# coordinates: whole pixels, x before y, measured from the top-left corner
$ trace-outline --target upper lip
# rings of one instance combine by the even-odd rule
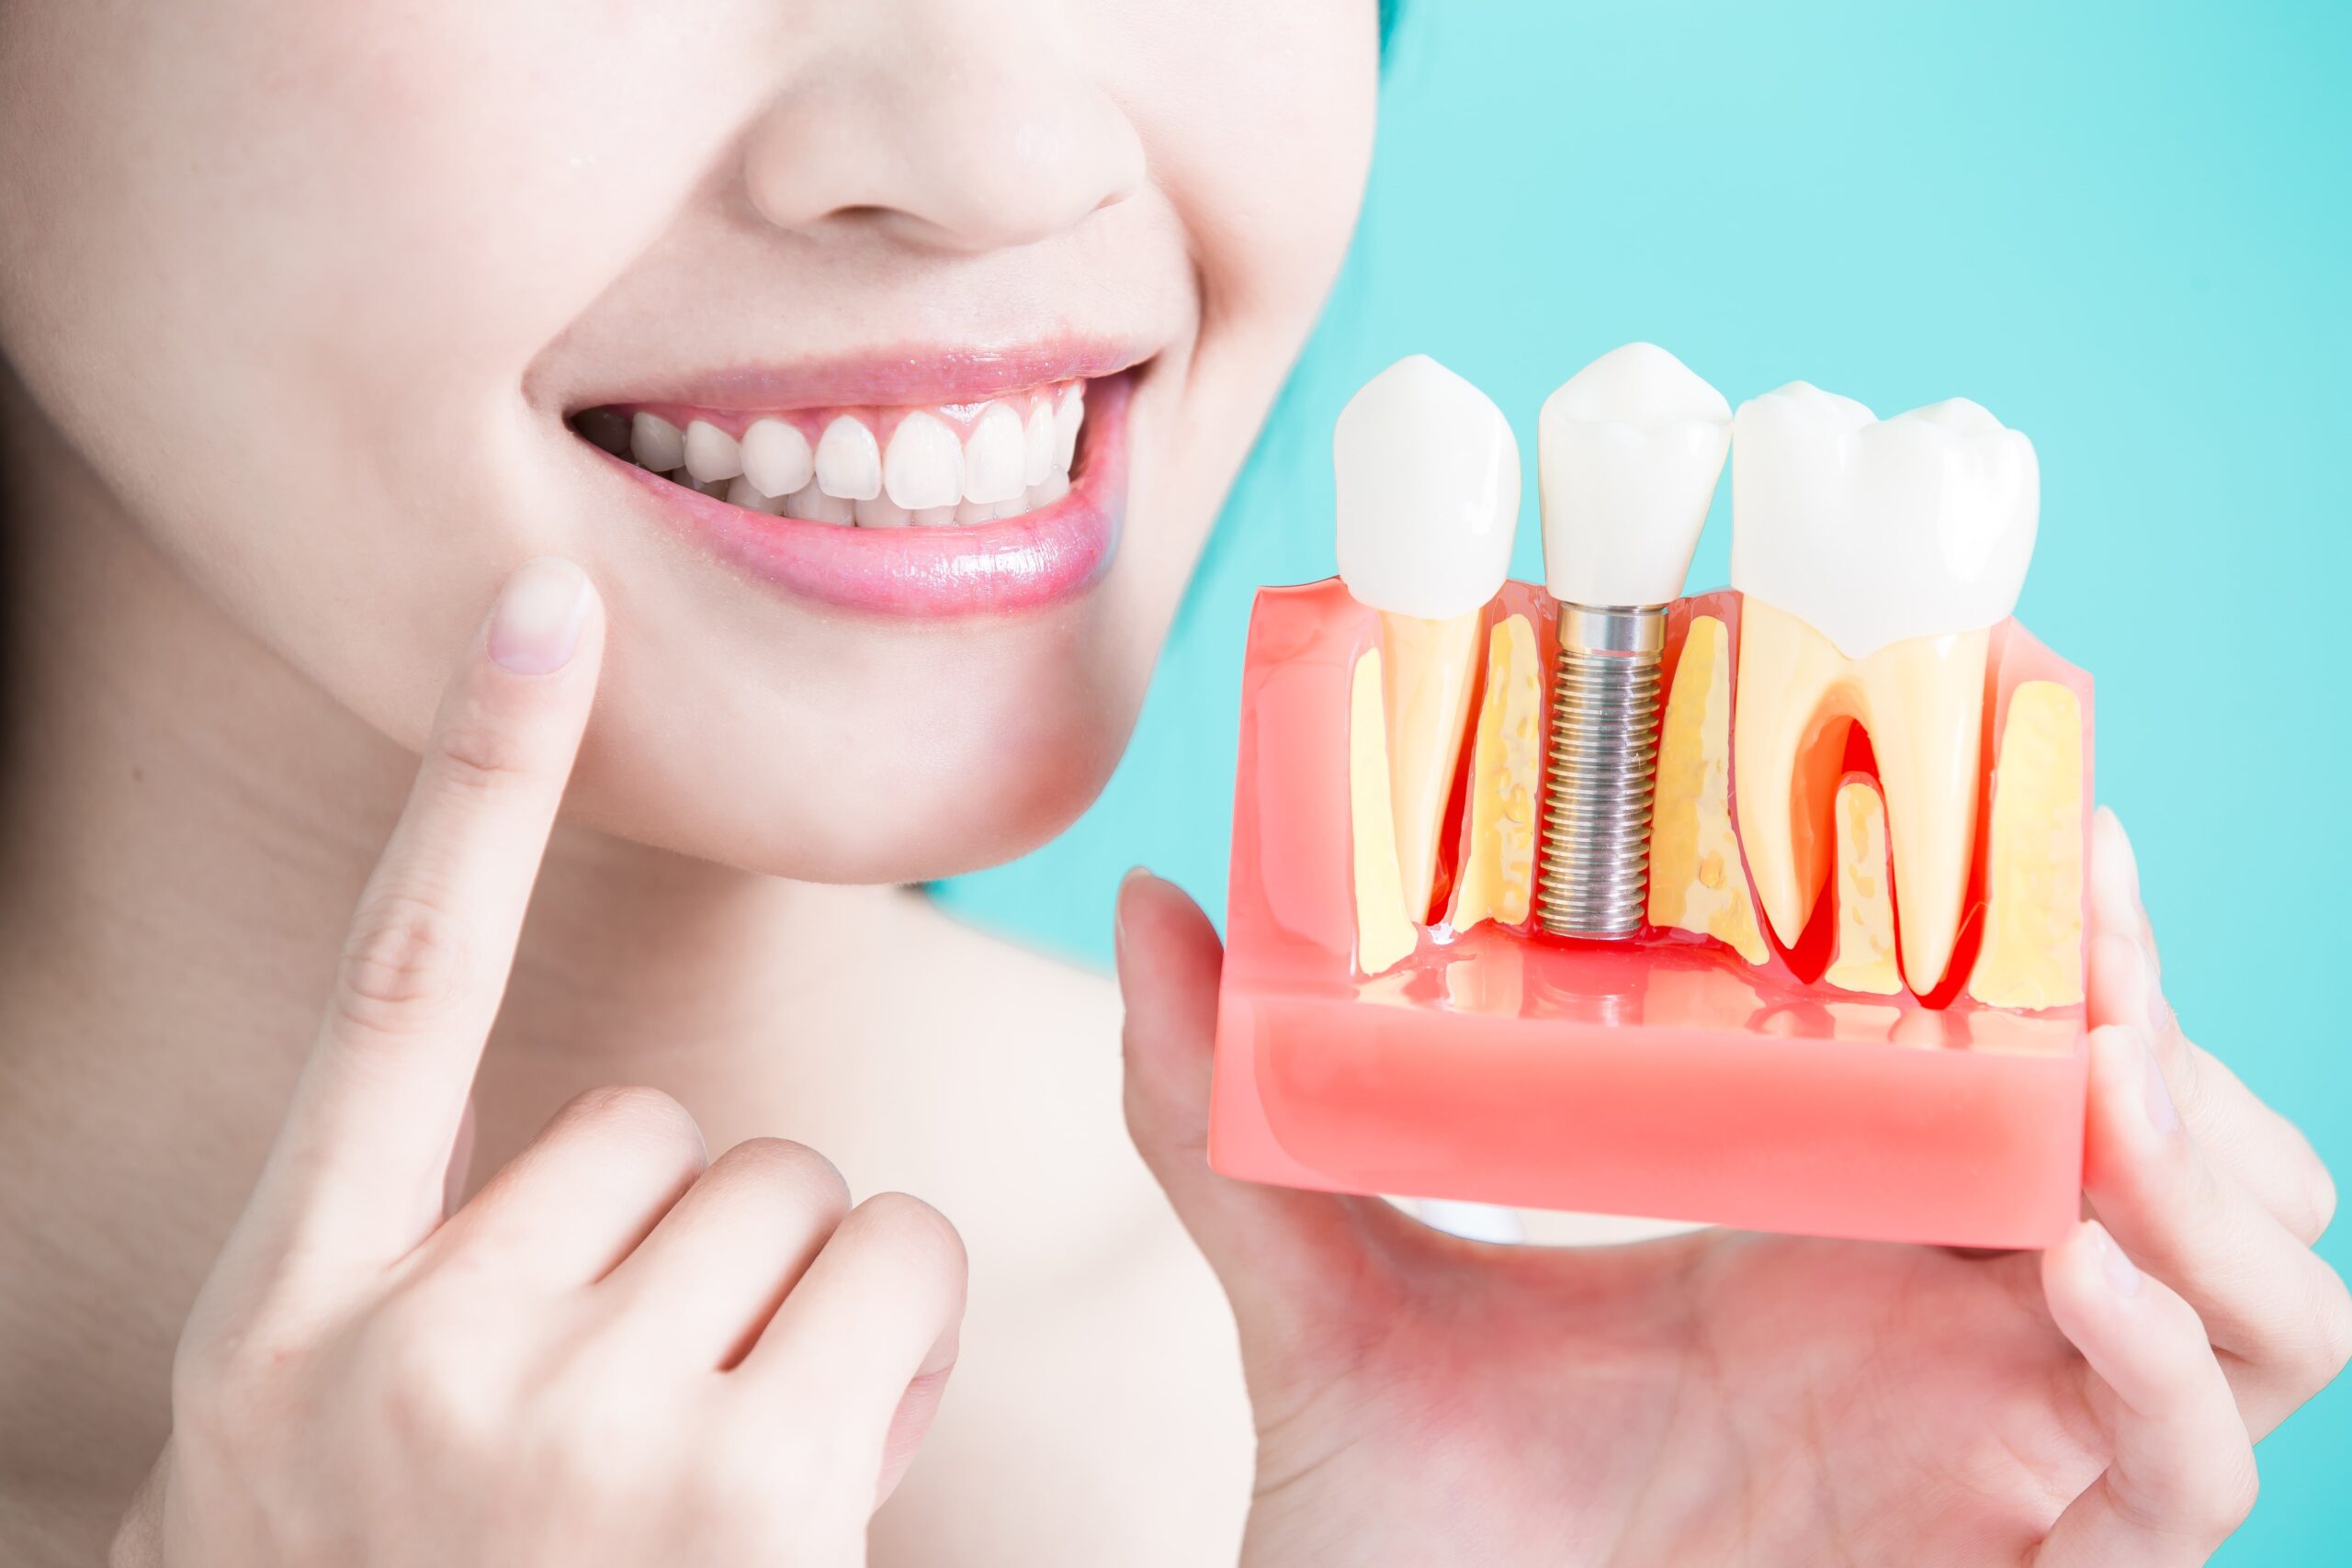
[[[1105,377],[1138,365],[1154,352],[1149,346],[1105,339],[1075,338],[1045,343],[974,346],[905,345],[849,356],[652,374],[568,403],[567,413],[616,403],[674,403],[717,411],[783,411],[810,407],[946,405],[977,402],[1042,385]]]

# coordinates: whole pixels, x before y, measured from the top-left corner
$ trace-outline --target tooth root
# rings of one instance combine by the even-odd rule
[[[1363,653],[1355,663],[1351,680],[1350,719],[1350,788],[1353,886],[1357,922],[1357,965],[1366,975],[1381,974],[1412,953],[1419,939],[1402,893],[1396,853],[1396,840],[1385,723],[1383,660],[1377,647]]]
[[[1019,413],[1009,403],[990,402],[980,412],[964,443],[962,457],[962,493],[965,501],[990,505],[1018,499],[1025,491],[1026,436]]]
[[[743,473],[740,446],[732,435],[706,421],[691,421],[684,434],[684,465],[699,483],[730,479]]]
[[[807,437],[791,423],[775,419],[756,420],[746,431],[740,446],[743,473],[763,493],[785,497],[808,485],[814,477],[814,457]]]
[[[883,466],[883,487],[894,502],[911,511],[955,506],[963,499],[963,449],[952,430],[940,420],[923,412],[906,413],[892,434]]]
[[[630,426],[630,449],[633,459],[643,468],[664,475],[684,466],[684,437],[678,427],[659,416],[640,412],[633,415]]]
[[[1865,775],[1849,775],[1839,785],[1835,798],[1836,928],[1833,955],[1823,976],[1827,984],[1845,990],[1879,995],[1898,995],[1904,988],[1895,949],[1895,910],[1891,889],[1885,807],[1879,788]]]
[[[1497,623],[1488,637],[1484,693],[1476,726],[1464,846],[1448,923],[1461,932],[1489,918],[1508,925],[1522,924],[1528,918],[1533,884],[1537,804],[1542,793],[1544,716],[1542,668],[1532,625],[1524,615],[1511,615]]]
[[[1904,975],[1912,991],[1926,995],[1942,979],[1956,941],[1973,846],[1987,635],[1984,630],[1905,640],[1849,661],[1812,626],[1751,595],[1743,603],[1735,723],[1735,787],[1741,843],[1766,917],[1784,944],[1793,944],[1811,919],[1832,866],[1834,801],[1850,725],[1859,722],[1869,735],[1888,815]]]
[[[1479,665],[1481,609],[1438,621],[1382,611],[1382,646],[1385,652],[1385,713],[1398,871],[1407,910],[1416,922],[1426,918],[1433,895],[1442,825],[1468,722],[1469,698]]]
[[[861,420],[845,414],[833,419],[822,434],[814,455],[815,483],[829,496],[848,501],[869,499],[881,494],[883,480],[881,454],[873,431]]]

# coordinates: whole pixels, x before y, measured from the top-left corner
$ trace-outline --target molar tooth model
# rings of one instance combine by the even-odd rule
[[[2060,1238],[2077,1214],[2085,1076],[2083,911],[2090,790],[2090,682],[2010,619],[2039,522],[2032,445],[1964,399],[1889,418],[1799,382],[1730,409],[1664,350],[1636,344],[1602,357],[1555,391],[1539,418],[1546,589],[1505,581],[1518,498],[1517,451],[1498,410],[1426,356],[1392,366],[1349,404],[1335,436],[1342,581],[1261,592],[1248,654],[1210,1157],[1227,1174],[1288,1185],[1708,1221],[1765,1229],[1984,1247],[2036,1247]],[[1676,598],[1729,443],[1733,481],[1733,588]]]

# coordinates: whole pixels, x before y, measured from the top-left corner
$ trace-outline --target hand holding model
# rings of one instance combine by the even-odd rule
[[[2251,1445],[2325,1385],[2352,1354],[2352,1312],[2343,1282],[2311,1248],[2335,1208],[2331,1180],[2301,1134],[2185,1034],[2165,1000],[2131,850],[2112,815],[2101,812],[2094,859],[2089,1013],[2094,1029],[2085,1194],[2097,1217],[2047,1253],[1962,1254],[1948,1249],[1706,1231],[1627,1247],[1560,1250],[1488,1247],[1428,1229],[1382,1201],[1259,1186],[1217,1176],[1204,1159],[1220,951],[1208,921],[1176,888],[1138,873],[1122,892],[1119,926],[1130,1128],[1140,1149],[1227,1286],[1239,1327],[1261,1447],[1245,1561],[1256,1565],[1430,1562],[1818,1562],[1829,1550],[1848,1561],[2155,1568],[2201,1562],[2252,1506],[2256,1483]]]
[[[2164,998],[2132,851],[2113,816],[2091,811],[2089,682],[2011,620],[2039,523],[2038,464],[2030,441],[1963,399],[1891,417],[1797,382],[1738,410],[1662,349],[1634,344],[1599,359],[1555,392],[1539,419],[1546,593],[1498,581],[1500,516],[1471,546],[1415,476],[1505,446],[1445,415],[1478,396],[1419,359],[1375,378],[1340,419],[1340,581],[1262,594],[1246,668],[1227,953],[1181,892],[1139,874],[1122,891],[1119,930],[1130,1131],[1232,1299],[1261,1438],[1249,1562],[2130,1563],[2199,1563],[2252,1506],[2256,1440],[2335,1376],[2352,1352],[2352,1298],[2313,1248],[2335,1194],[2303,1136],[2182,1034]],[[1445,581],[1450,556],[1490,650],[1469,729],[1382,728],[1380,653],[1394,641],[1395,584]],[[1736,1221],[1809,1235],[1714,1229],[1608,1249],[1499,1248],[1420,1225],[1374,1193]],[[1735,477],[1731,592],[1680,599],[1681,582],[1727,455]],[[1386,804],[1405,787],[1451,808],[1433,877],[1397,874]],[[1364,491],[1417,499],[1370,530],[1350,510]],[[1370,405],[1388,430],[1368,457],[1348,427]],[[1550,625],[1558,645],[1547,705],[1537,647]]]
[[[599,600],[577,567],[546,559],[516,574],[448,690],[407,810],[364,896],[325,1019],[255,1191],[200,1295],[176,1353],[171,1441],[115,1544],[117,1565],[429,1564],[861,1563],[867,1519],[912,1459],[953,1363],[966,1281],[962,1246],[945,1220],[915,1200],[887,1194],[853,1208],[839,1173],[807,1147],[755,1139],[708,1162],[696,1126],[673,1100],[648,1089],[605,1089],[579,1098],[468,1203],[447,1213],[465,1177],[469,1094],[596,682],[604,627]]]

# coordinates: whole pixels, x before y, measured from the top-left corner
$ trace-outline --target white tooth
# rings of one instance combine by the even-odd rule
[[[882,466],[880,453],[873,432],[864,422],[848,415],[837,416],[823,431],[814,455],[814,469],[817,485],[828,495],[843,500],[871,499],[882,492]]]
[[[698,420],[690,423],[684,435],[684,465],[700,481],[731,479],[743,472],[740,447],[735,438],[715,425]]]
[[[785,515],[795,518],[845,525],[854,523],[854,502],[827,493],[819,483],[813,482],[786,498]]]
[[[1058,447],[1054,412],[1050,401],[1041,398],[1033,408],[1024,428],[1024,484],[1034,487],[1043,482],[1054,472]]]
[[[1387,783],[1401,893],[1410,918],[1419,924],[1431,903],[1446,807],[1468,721],[1469,699],[1480,665],[1479,614],[1506,581],[1521,500],[1521,471],[1515,438],[1502,412],[1475,386],[1424,355],[1395,363],[1360,389],[1340,414],[1333,435],[1339,572],[1352,596],[1380,612]]]
[[[956,521],[960,524],[986,523],[1020,514],[1025,509],[1023,500],[1017,498],[1000,502],[964,502],[956,510]]]
[[[682,467],[684,457],[684,437],[677,426],[658,416],[640,412],[632,416],[630,427],[630,455],[639,466],[656,472],[665,473]]]
[[[1502,412],[1475,386],[1425,355],[1399,360],[1361,389],[1340,414],[1334,432],[1338,567],[1352,596],[1375,609],[1432,620],[1447,619],[1479,609],[1498,592],[1507,576],[1519,513],[1521,470],[1515,439]]]
[[[1915,993],[1931,992],[1950,965],[1974,850],[1984,676],[1989,630],[2012,612],[2038,528],[2038,467],[2030,440],[1961,399],[1879,422],[1865,406],[1799,382],[1744,404],[1735,420],[1732,583],[1744,593],[1735,706],[1734,787],[1740,838],[1759,903],[1783,942],[1793,942],[1809,922],[1827,878],[1834,797],[1849,726],[1868,734],[1886,807],[1903,976]]]
[[[2038,521],[2038,466],[2030,441],[1972,401],[1956,399],[1878,422],[1865,405],[1798,381],[1741,405],[1735,425],[1732,585],[1797,616],[1827,636],[1849,658],[1861,658],[1898,639],[1990,628],[2013,611],[2034,545]]]
[[[1020,416],[1011,405],[1001,402],[989,402],[977,419],[963,446],[963,498],[976,503],[996,503],[1018,498],[1025,488],[1026,441]]]
[[[1076,444],[1084,412],[1082,382],[1070,384],[1060,399],[1055,413],[1056,448],[1055,466],[1066,474],[1072,468]]]
[[[1035,511],[1057,502],[1069,492],[1070,481],[1068,474],[1057,471],[1049,474],[1046,479],[1031,487],[1025,498],[1026,510]]]
[[[725,481],[704,481],[696,479],[689,469],[681,467],[663,476],[677,485],[707,495],[723,497],[728,488]]]
[[[893,434],[884,465],[884,484],[893,502],[910,510],[954,506],[963,497],[963,449],[951,428],[929,413],[913,412],[903,416]]]
[[[858,525],[867,527],[896,527],[908,525],[910,521],[910,513],[884,495],[858,501],[854,504],[854,520]]]
[[[911,519],[914,525],[926,527],[950,525],[956,522],[957,506],[938,506],[913,510]]]
[[[741,459],[744,474],[767,495],[788,495],[807,486],[814,476],[814,457],[808,440],[797,426],[780,419],[761,419],[748,427],[741,443]]]
[[[772,515],[784,514],[786,502],[784,496],[771,496],[762,491],[746,478],[738,477],[728,485],[724,497],[729,504]]]
[[[1556,389],[1543,406],[1539,418],[1539,462],[1546,588],[1555,598],[1583,606],[1661,604],[1679,596],[1728,451],[1732,413],[1723,395],[1661,347],[1635,342],[1601,355]]]

